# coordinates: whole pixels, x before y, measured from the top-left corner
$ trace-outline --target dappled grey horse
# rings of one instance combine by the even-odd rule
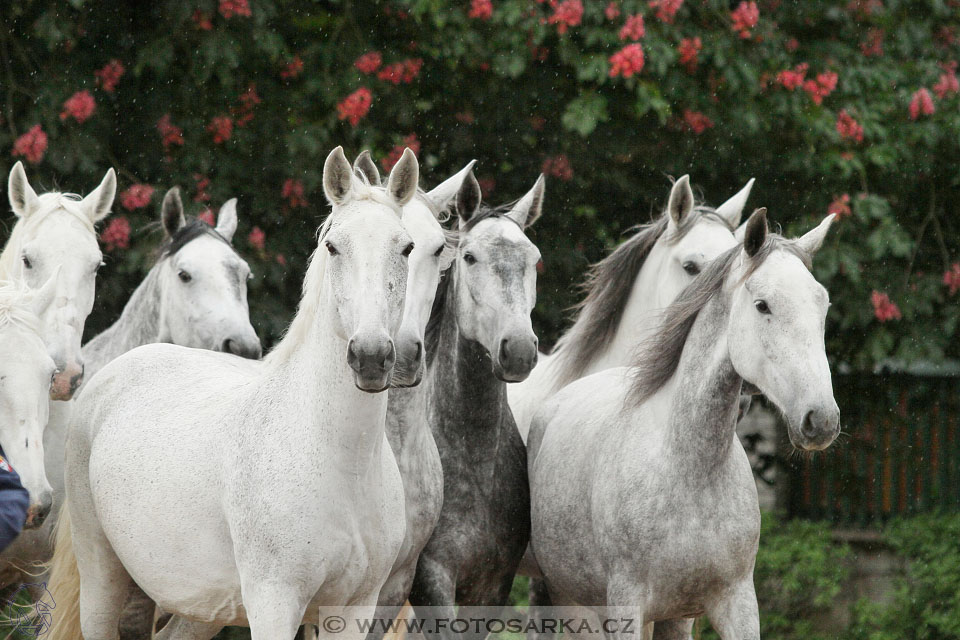
[[[420,556],[409,599],[420,618],[435,618],[436,611],[424,607],[439,607],[452,617],[453,606],[500,606],[507,601],[515,571],[529,538],[529,506],[525,452],[506,399],[506,383],[524,379],[536,363],[537,340],[532,330],[530,314],[535,302],[536,266],[541,254],[522,231],[540,216],[544,190],[543,176],[514,206],[497,209],[481,207],[479,185],[471,173],[457,194],[458,240],[455,259],[440,287],[426,335],[427,373],[422,384],[429,400],[426,413],[440,453],[443,471],[443,504],[438,524]]]
[[[577,380],[547,400],[533,419],[528,442],[531,496],[531,547],[555,605],[590,607],[603,618],[629,618],[645,624],[656,621],[655,638],[687,639],[694,616],[706,614],[724,640],[754,640],[760,637],[753,572],[761,524],[757,494],[751,467],[734,431],[742,387],[748,384],[766,395],[785,414],[792,443],[804,450],[827,448],[839,433],[839,411],[833,396],[830,371],[824,347],[824,325],[829,296],[809,271],[812,256],[823,242],[833,216],[797,241],[767,233],[765,210],[759,210],[748,220],[744,243],[719,256],[667,309],[664,320],[637,359],[635,368],[614,368]]]

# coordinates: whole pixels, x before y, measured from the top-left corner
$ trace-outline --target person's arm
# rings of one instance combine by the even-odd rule
[[[0,455],[0,551],[2,551],[13,542],[20,533],[25,523],[29,506],[29,495],[27,491],[22,485],[18,474],[12,469],[4,458]]]

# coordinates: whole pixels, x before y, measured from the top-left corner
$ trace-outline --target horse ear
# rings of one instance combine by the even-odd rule
[[[471,169],[462,182],[456,196],[456,209],[459,219],[459,225],[461,229],[470,221],[477,212],[481,202],[482,196],[479,184]]]
[[[167,237],[172,237],[186,223],[179,188],[176,186],[168,190],[164,197],[161,208],[161,220],[164,231]]]
[[[668,202],[668,212],[675,226],[680,226],[685,219],[689,216],[693,209],[694,203],[694,198],[692,190],[690,186],[688,175],[685,175],[676,181],[671,190]]]
[[[379,171],[368,150],[363,150],[355,161],[353,167],[358,176],[364,177],[370,185],[378,186],[381,185],[381,177]]]
[[[511,219],[524,228],[532,226],[541,215],[545,188],[545,176],[541,173],[532,189],[519,200],[513,208],[506,216]]]
[[[227,242],[231,242],[237,228],[238,223],[237,212],[237,198],[231,198],[220,207],[217,218],[216,230]]]
[[[18,161],[13,167],[9,175],[8,182],[8,195],[11,206],[14,212],[18,217],[25,218],[35,211],[39,206],[39,199],[36,193],[31,186],[28,181],[22,162]]]
[[[352,188],[352,169],[344,154],[342,146],[337,146],[327,157],[324,164],[323,179],[324,192],[329,202],[334,205],[344,204],[349,199]]]
[[[430,200],[440,211],[444,211],[457,195],[467,176],[471,171],[477,160],[471,160],[465,167],[433,189],[426,194]]]
[[[742,213],[753,186],[755,179],[751,178],[745,186],[736,194],[721,205],[716,210],[716,214],[725,219],[731,228],[736,228],[740,223],[742,217]]]
[[[415,155],[409,148],[405,148],[403,154],[390,173],[387,183],[387,191],[401,207],[405,205],[415,196],[418,186],[419,174],[419,164]]]
[[[110,168],[97,188],[83,199],[82,203],[92,223],[96,223],[106,217],[109,213],[115,197],[116,191],[116,174],[113,168]]]
[[[797,242],[808,254],[812,256],[820,249],[827,234],[836,217],[836,214],[830,214],[816,227],[799,238]]]
[[[34,290],[31,302],[32,311],[38,316],[42,315],[54,300],[56,296],[62,265],[58,265],[46,282],[38,289]]]
[[[744,239],[744,250],[747,254],[751,258],[757,254],[765,242],[768,232],[766,215],[767,211],[766,208],[759,208],[753,212],[746,224]]]

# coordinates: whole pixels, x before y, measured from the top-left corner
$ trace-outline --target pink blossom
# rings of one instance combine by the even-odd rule
[[[682,5],[684,0],[650,0],[649,5],[651,8],[656,10],[656,17],[662,22],[669,24],[673,22],[675,15]]]
[[[844,217],[852,215],[852,211],[850,205],[850,198],[849,194],[845,193],[835,198],[828,208],[828,214],[836,214],[838,221]]]
[[[337,105],[339,120],[347,120],[352,126],[356,127],[360,120],[367,115],[372,103],[372,94],[369,89],[362,87],[349,95]]]
[[[71,116],[77,123],[82,123],[91,117],[95,110],[95,100],[90,92],[86,90],[82,90],[75,93],[63,103],[64,110],[60,114],[60,120],[65,120]]]
[[[708,129],[714,126],[714,122],[702,113],[688,109],[683,111],[683,120],[688,129],[697,135],[701,134]]]
[[[198,9],[193,13],[191,18],[198,28],[205,31],[210,31],[213,27],[210,16]]]
[[[239,97],[240,105],[230,110],[235,118],[234,124],[239,127],[243,127],[251,121],[254,117],[253,112],[254,107],[262,102],[262,100],[257,93],[255,84],[250,84],[244,92]]]
[[[951,296],[956,294],[960,289],[960,263],[953,263],[949,270],[945,271],[943,277],[943,282],[949,289],[949,293]]]
[[[842,139],[850,139],[859,142],[863,141],[864,135],[863,127],[844,109],[839,112],[836,124],[836,129]]]
[[[468,16],[475,19],[488,20],[492,17],[493,9],[491,0],[471,0],[471,6]]]
[[[354,66],[362,73],[367,74],[373,73],[379,69],[382,63],[382,57],[380,53],[376,51],[371,51],[362,55],[354,62]]]
[[[884,30],[877,28],[873,28],[868,31],[866,40],[860,42],[860,49],[864,56],[869,57],[880,57],[883,53]]]
[[[290,208],[305,207],[309,204],[304,195],[304,186],[300,180],[292,179],[287,179],[282,186],[281,197],[287,199],[287,204]]]
[[[785,49],[789,52],[795,52],[800,47],[799,41],[795,38],[790,38],[785,44]]]
[[[624,47],[609,58],[611,68],[609,74],[611,78],[620,75],[626,78],[640,73],[644,66],[645,61],[644,54],[642,47],[638,42]]]
[[[209,208],[205,208],[197,217],[197,218],[213,228],[215,225],[215,219],[213,211]]]
[[[784,70],[779,72],[776,78],[779,83],[789,90],[794,90],[803,85],[804,79],[809,65],[805,63],[798,65],[792,70]]]
[[[170,113],[163,115],[157,122],[156,127],[161,137],[161,141],[165,152],[172,146],[183,146],[184,142],[182,129],[172,123]]]
[[[897,305],[890,300],[888,294],[874,290],[871,295],[871,300],[873,307],[875,317],[882,323],[892,320],[897,320],[901,319],[901,312]]]
[[[391,171],[395,165],[401,158],[405,148],[409,147],[416,156],[420,153],[421,145],[415,133],[412,133],[404,138],[402,142],[394,147],[387,156],[380,162],[386,172]]]
[[[423,64],[423,60],[420,58],[411,58],[403,61],[403,83],[410,84],[417,77]]]
[[[233,129],[233,120],[228,116],[216,116],[211,121],[206,128],[208,132],[213,133],[213,142],[216,144],[221,144],[231,138]]]
[[[644,17],[640,14],[636,14],[628,17],[624,25],[619,32],[619,36],[620,40],[627,40],[636,41],[641,39],[645,34]]]
[[[954,69],[951,69],[940,75],[938,82],[934,85],[933,89],[938,98],[944,99],[947,95],[960,92],[960,84]]]
[[[409,84],[417,77],[423,64],[423,60],[419,58],[411,58],[385,66],[376,76],[380,79],[398,85],[402,83]]]
[[[280,77],[283,79],[291,79],[300,75],[304,68],[304,64],[299,55],[295,55],[285,66],[280,72]]]
[[[554,8],[554,14],[546,20],[546,24],[556,24],[558,34],[565,34],[569,27],[575,27],[580,25],[584,10],[583,5],[581,0],[551,0],[551,4]]]
[[[281,266],[285,267],[287,265],[287,261],[284,255],[278,253],[275,257],[276,262]]]
[[[109,93],[113,92],[120,79],[125,74],[125,68],[119,59],[112,59],[101,69],[94,72],[99,84],[103,90]]]
[[[112,217],[104,230],[100,233],[100,238],[108,252],[112,252],[118,249],[127,249],[129,246],[129,239],[131,230],[131,226],[128,219],[122,215]]]
[[[193,199],[196,202],[208,202],[211,198],[207,191],[211,183],[211,178],[199,173],[194,173],[193,177],[196,183],[196,193]]]
[[[545,159],[542,165],[542,173],[558,178],[563,181],[568,181],[572,179],[574,175],[572,166],[567,156],[563,154],[554,156],[550,156]]]
[[[42,129],[41,125],[37,124],[32,127],[25,133],[16,139],[13,146],[12,153],[13,156],[22,156],[31,164],[38,164],[43,158],[48,146],[48,138],[46,133]]]
[[[931,115],[935,112],[935,108],[931,94],[926,88],[921,88],[913,94],[909,107],[910,120],[916,120],[922,115]]]
[[[258,226],[254,226],[247,238],[249,244],[255,249],[259,251],[263,251],[265,247],[265,233]]]
[[[759,18],[759,9],[756,2],[743,0],[731,14],[732,26],[732,30],[739,32],[741,39],[748,39],[751,35],[750,29],[757,25]]]
[[[130,211],[145,207],[150,203],[152,196],[155,191],[153,187],[147,184],[138,183],[131,186],[120,194],[120,201],[123,207]]]
[[[803,85],[803,89],[809,94],[813,102],[818,105],[822,104],[824,98],[830,95],[836,88],[838,81],[838,75],[834,72],[824,72],[817,75],[815,79],[806,80]]]
[[[698,36],[691,38],[684,38],[680,43],[678,47],[679,59],[680,64],[686,67],[688,73],[693,73],[698,63],[698,55],[702,47],[702,41]]]
[[[229,19],[235,16],[248,17],[252,15],[248,0],[219,0],[219,4],[218,8],[219,12],[225,19]]]
[[[617,0],[613,0],[605,7],[604,12],[607,20],[613,20],[620,16],[621,12],[619,5]]]

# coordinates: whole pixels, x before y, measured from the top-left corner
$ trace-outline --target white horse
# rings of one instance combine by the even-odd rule
[[[683,176],[673,185],[666,210],[656,221],[646,226],[591,269],[583,288],[588,295],[577,307],[579,313],[573,326],[562,336],[551,354],[541,354],[534,370],[525,381],[508,386],[508,398],[522,438],[526,441],[530,420],[545,398],[569,382],[598,371],[628,364],[637,345],[655,329],[660,314],[710,261],[736,244],[733,232],[740,223],[741,215],[754,181],[750,180],[743,189],[716,209],[695,205],[688,176]]]
[[[185,346],[231,351],[254,359],[260,355],[260,343],[250,323],[246,292],[250,268],[229,243],[237,227],[236,199],[231,199],[220,208],[216,229],[200,221],[186,222],[178,188],[167,192],[161,207],[161,225],[165,233],[157,262],[134,292],[115,323],[83,346],[81,352],[87,377],[92,376],[108,362],[139,345],[161,342],[171,342]],[[51,535],[57,518],[50,516],[40,529],[24,533],[0,555],[0,588],[16,582],[29,581],[36,564],[48,561],[53,551]],[[73,401],[50,401],[49,416],[43,435],[44,468],[53,490],[54,516],[64,497],[63,469],[64,447]]]
[[[716,259],[665,312],[664,320],[638,357],[636,368],[614,368],[580,379],[548,399],[533,420],[528,443],[532,526],[531,545],[555,606],[587,606],[604,618],[631,619],[640,624],[656,622],[656,638],[688,639],[693,617],[705,613],[724,640],[754,640],[760,637],[753,572],[761,525],[756,486],[748,459],[734,432],[742,385],[754,385],[784,412],[793,444],[808,451],[826,448],[839,433],[839,410],[834,399],[823,337],[829,295],[808,270],[834,216],[796,241],[767,233],[765,210],[757,210],[748,221],[743,248],[737,246]]]
[[[78,401],[66,455],[67,512],[61,516],[50,587],[59,608],[50,637],[115,638],[126,589],[132,580],[173,617],[157,638],[208,639],[226,625],[248,625],[254,640],[294,636],[301,622],[317,623],[320,606],[359,606],[371,614],[403,540],[403,493],[398,469],[384,432],[388,387],[396,356],[393,342],[403,313],[408,257],[414,246],[401,224],[401,209],[416,193],[419,165],[409,149],[393,169],[385,189],[371,187],[358,180],[339,147],[326,158],[323,188],[333,207],[307,271],[300,308],[285,338],[262,363],[170,345],[147,345],[113,360],[92,379]]]
[[[50,278],[39,290],[31,290],[21,281],[0,283],[0,446],[10,465],[19,475],[30,496],[30,505],[25,527],[32,528],[41,525],[51,506],[50,486],[44,473],[42,437],[47,420],[48,400],[51,382],[56,369],[41,336],[41,318],[55,302],[61,268],[55,268]]]
[[[39,288],[61,266],[55,305],[50,305],[41,317],[41,333],[57,368],[50,391],[51,399],[69,400],[83,379],[84,365],[80,352],[84,323],[93,306],[96,273],[103,262],[94,225],[110,212],[116,189],[116,178],[113,169],[108,170],[99,187],[84,198],[71,194],[52,192],[38,196],[29,183],[21,162],[17,162],[9,174],[8,193],[11,206],[18,220],[0,257],[0,280],[16,280],[22,278],[31,288]]]

